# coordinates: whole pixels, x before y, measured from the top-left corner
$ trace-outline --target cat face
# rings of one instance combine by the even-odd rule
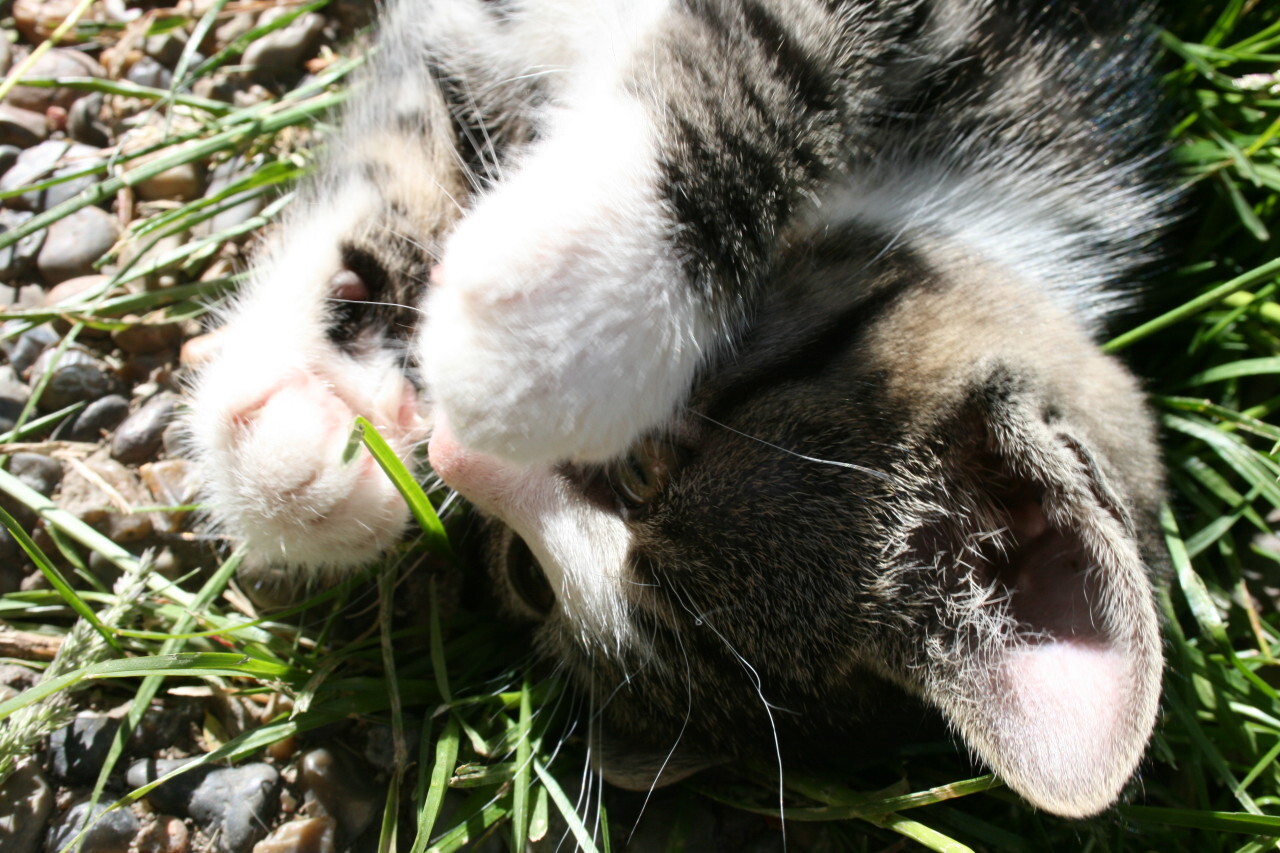
[[[1109,806],[1138,763],[1155,720],[1161,663],[1151,569],[1161,563],[1150,533],[1161,491],[1150,420],[1133,379],[1090,341],[1105,280],[1148,232],[1132,225],[1154,204],[1135,167],[1097,171],[1104,158],[1071,159],[956,84],[957,107],[903,114],[968,55],[1008,23],[1027,64],[1068,55],[1059,135],[1101,146],[1084,109],[1115,106],[1079,93],[1112,79],[1080,57],[1104,44],[1069,32],[1048,48],[1035,41],[1062,22],[1003,18],[988,4],[630,4],[396,4],[379,56],[329,163],[258,261],[252,281],[226,314],[220,353],[199,375],[188,424],[215,520],[244,540],[254,561],[288,567],[304,582],[366,563],[399,539],[409,515],[369,457],[341,463],[354,415],[369,417],[405,463],[416,465],[425,441],[431,469],[486,517],[480,550],[509,613],[533,623],[539,648],[591,696],[603,723],[596,746],[607,778],[644,787],[728,758],[762,753],[808,762],[840,743],[854,753],[912,702],[934,708],[968,746],[1034,805],[1071,817]],[[1015,49],[975,79],[984,99]],[[810,77],[778,63],[785,50],[807,55]],[[877,61],[861,68],[859,47],[875,43]],[[736,74],[720,88],[706,86],[725,67]],[[1002,141],[993,153],[979,144],[988,130]],[[911,70],[887,84],[881,66]],[[943,23],[965,22],[935,45]]]
[[[1112,802],[1144,748],[1158,698],[1160,652],[1147,565],[1156,551],[1136,532],[1150,524],[1160,492],[1149,421],[1134,383],[1046,299],[970,259],[942,254],[870,251],[884,239],[857,230],[797,250],[782,285],[745,340],[697,385],[682,416],[644,440],[621,463],[528,469],[462,448],[447,430],[432,439],[431,462],[445,480],[506,526],[491,530],[486,557],[513,610],[537,621],[541,648],[590,684],[606,727],[601,736],[607,778],[642,787],[733,755],[819,757],[908,692],[937,706],[974,751],[1035,804],[1062,815],[1092,814]]]

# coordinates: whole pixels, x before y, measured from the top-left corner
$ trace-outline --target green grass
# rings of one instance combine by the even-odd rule
[[[1163,523],[1174,571],[1165,596],[1168,660],[1162,718],[1141,777],[1125,804],[1090,822],[1068,822],[1034,812],[946,745],[924,744],[893,765],[858,769],[842,779],[788,778],[785,817],[794,849],[880,850],[903,838],[930,849],[1251,851],[1274,847],[1280,832],[1280,675],[1280,553],[1263,540],[1280,518],[1280,307],[1280,76],[1273,94],[1260,74],[1280,73],[1280,6],[1274,3],[1178,0],[1165,33],[1174,161],[1187,186],[1186,210],[1171,265],[1152,282],[1154,310],[1108,344],[1150,382],[1170,472],[1169,500]],[[583,766],[580,748],[557,738],[567,702],[556,683],[520,668],[527,661],[494,624],[462,614],[446,615],[448,598],[430,589],[425,618],[393,618],[399,572],[421,562],[445,579],[455,558],[426,498],[407,480],[405,488],[427,533],[373,572],[379,605],[371,632],[338,642],[349,613],[366,608],[368,582],[356,579],[269,617],[245,607],[232,582],[238,556],[176,584],[149,570],[145,557],[129,553],[0,471],[0,490],[43,517],[55,553],[42,554],[29,538],[22,542],[54,588],[0,596],[0,618],[12,627],[66,638],[40,685],[0,705],[0,774],[67,718],[75,702],[92,693],[99,705],[129,704],[125,729],[137,724],[148,704],[175,684],[209,681],[240,695],[269,691],[288,696],[287,708],[234,735],[209,731],[206,763],[259,755],[267,745],[350,718],[390,727],[396,746],[387,779],[392,790],[382,820],[382,849],[455,850],[492,833],[517,850],[523,839],[563,833],[588,850],[625,840],[629,825],[611,837],[580,816],[571,782]],[[177,163],[241,156],[258,164],[252,175],[220,196],[162,209],[128,226],[139,247],[181,233],[247,194],[285,194],[253,222],[120,267],[101,291],[65,308],[10,312],[5,336],[59,316],[72,322],[69,338],[92,329],[194,316],[237,282],[228,276],[199,280],[224,244],[272,218],[312,156],[298,134],[342,100],[342,80],[359,60],[339,57],[311,83],[278,101],[241,109],[184,94],[89,80],[75,85],[128,95],[182,121],[182,133],[117,162],[97,186],[0,237],[0,246]],[[689,781],[678,795],[684,814],[717,804],[777,816],[777,780],[766,770],[746,767]],[[184,56],[180,81],[207,75],[264,32],[254,32],[202,63]],[[114,592],[85,568],[93,552],[125,573]],[[181,285],[134,294],[124,286],[163,270]],[[8,442],[46,427],[64,412],[21,423]],[[99,779],[99,792],[125,746],[123,733]],[[352,444],[377,450],[377,435],[363,430]],[[445,808],[446,782],[464,802]],[[682,819],[670,827],[673,844],[690,824]],[[195,26],[210,27],[219,5]]]

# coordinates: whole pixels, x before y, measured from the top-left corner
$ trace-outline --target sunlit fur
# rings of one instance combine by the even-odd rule
[[[1155,720],[1162,660],[1153,591],[1161,561],[1154,520],[1162,483],[1151,422],[1135,380],[1094,342],[1135,300],[1171,203],[1158,177],[1144,13],[1131,3],[996,3],[983,0],[648,0],[644,2],[401,0],[388,8],[377,51],[322,168],[264,248],[248,285],[222,317],[221,351],[194,384],[188,427],[214,520],[246,543],[254,560],[325,577],[366,562],[399,540],[408,512],[365,454],[340,462],[354,414],[370,418],[406,462],[418,461],[426,437],[435,471],[487,517],[481,544],[499,598],[592,702],[592,747],[606,779],[644,788],[738,756],[814,764],[874,749],[859,732],[908,737],[927,708],[1032,804],[1068,817],[1094,814],[1112,804],[1139,764]],[[640,500],[618,487],[620,464],[654,473]],[[655,446],[669,450],[659,461],[633,456]]]

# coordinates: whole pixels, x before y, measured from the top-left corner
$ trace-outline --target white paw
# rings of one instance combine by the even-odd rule
[[[341,460],[357,414],[370,420],[401,458],[412,465],[414,450],[428,435],[425,406],[399,368],[397,354],[375,347],[353,356],[340,350],[326,336],[325,304],[337,269],[343,219],[321,212],[294,224],[294,231],[316,239],[286,241],[261,264],[254,281],[215,337],[217,351],[195,380],[185,421],[190,454],[196,460],[202,485],[202,500],[217,527],[242,541],[257,561],[314,570],[352,568],[370,561],[397,542],[410,517],[406,505],[371,456],[362,448],[348,465]]]
[[[348,365],[282,365],[282,353],[260,353],[262,360],[229,356],[208,368],[194,397],[186,425],[199,462],[207,503],[218,526],[242,538],[251,555],[273,563],[315,569],[354,567],[369,561],[396,543],[408,520],[408,508],[370,455],[363,449],[346,465],[341,460],[357,413],[367,416],[403,458],[427,433],[411,385],[393,371],[373,372]]]
[[[637,103],[614,97],[558,115],[545,139],[519,168],[465,218],[447,243],[427,305],[428,319],[419,345],[434,404],[443,408],[463,445],[521,463],[607,458],[623,451],[640,434],[667,418],[685,395],[710,338],[709,321],[672,253],[670,216],[659,199],[659,174],[651,122]]]

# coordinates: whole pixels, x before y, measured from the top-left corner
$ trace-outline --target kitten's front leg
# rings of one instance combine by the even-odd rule
[[[522,463],[605,458],[622,453],[637,436],[663,422],[681,402],[704,358],[728,342],[754,303],[775,252],[780,231],[843,157],[843,131],[838,108],[844,80],[828,34],[841,24],[824,5],[803,0],[771,6],[723,0],[706,8],[656,3],[641,22],[579,46],[583,57],[532,149],[465,218],[447,244],[428,305],[423,361],[436,404],[446,411],[460,441],[473,449]]]
[[[448,241],[427,306],[423,361],[436,404],[443,407],[465,445],[487,453],[526,463],[609,457],[623,451],[637,435],[666,418],[686,392],[702,358],[717,336],[708,312],[671,247],[676,224],[662,197],[656,131],[643,106],[626,96],[602,97],[554,116],[551,131],[515,173],[471,212]]]

